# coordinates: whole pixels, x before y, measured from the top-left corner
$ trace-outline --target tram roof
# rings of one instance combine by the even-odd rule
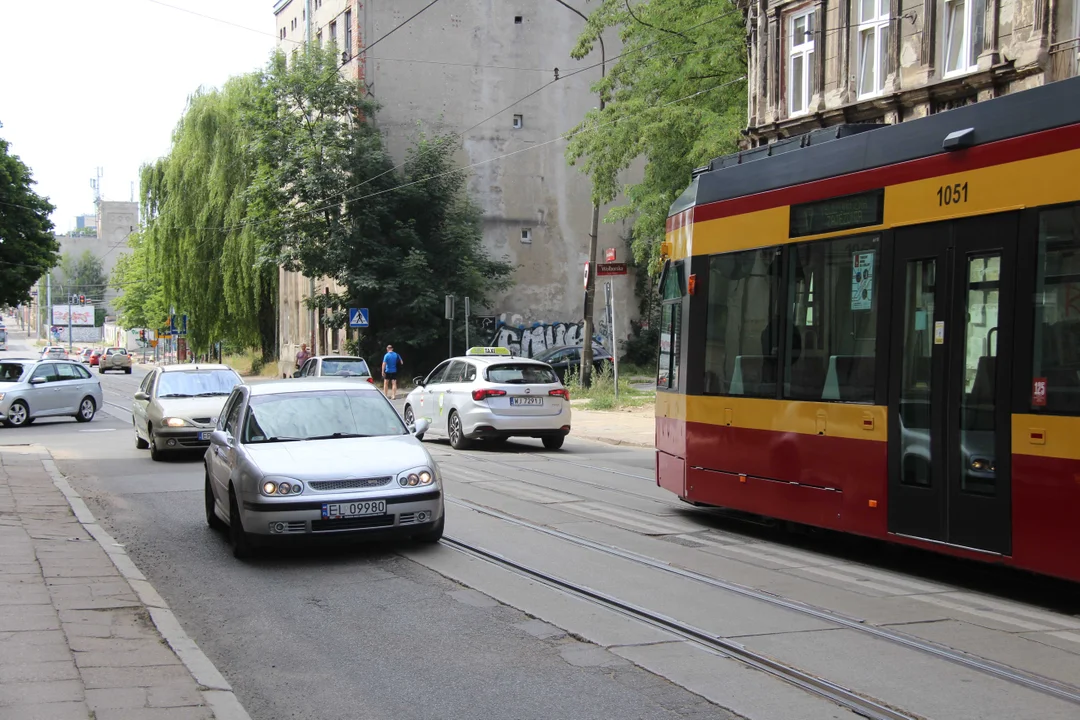
[[[671,206],[669,216],[696,206],[760,193],[949,152],[943,144],[951,134],[970,130],[961,140],[962,147],[985,144],[1080,122],[1080,77],[1075,77],[894,125],[878,124],[846,124],[825,128],[712,160],[708,166],[695,170],[691,185]]]

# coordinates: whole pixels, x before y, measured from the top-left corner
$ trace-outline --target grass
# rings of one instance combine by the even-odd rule
[[[623,372],[621,367],[618,388],[618,399],[616,399],[615,392],[614,372],[610,364],[605,364],[601,372],[593,373],[592,384],[588,388],[581,386],[576,368],[569,368],[563,384],[569,389],[572,399],[588,399],[588,410],[614,410],[641,407],[651,404],[655,398],[655,392],[639,390],[633,387],[634,378]]]
[[[240,354],[230,354],[223,357],[222,362],[235,370],[242,376],[256,376],[270,378],[278,378],[278,367],[276,361],[263,365],[261,359],[261,352],[253,350],[247,350]]]

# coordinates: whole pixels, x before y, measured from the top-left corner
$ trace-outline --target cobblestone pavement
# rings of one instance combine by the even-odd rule
[[[32,446],[0,449],[0,720],[240,720],[247,717],[225,681],[185,635],[163,602],[145,603],[143,597],[158,597],[117,543],[96,525],[80,499],[54,471],[48,451]],[[176,653],[187,654],[189,664],[206,677],[198,681]],[[165,627],[172,645],[158,631]]]

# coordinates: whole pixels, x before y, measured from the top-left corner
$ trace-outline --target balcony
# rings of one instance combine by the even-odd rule
[[[1080,38],[1074,38],[1053,44],[1049,48],[1047,81],[1052,82],[1080,75]]]

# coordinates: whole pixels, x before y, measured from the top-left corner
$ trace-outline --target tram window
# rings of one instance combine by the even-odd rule
[[[710,257],[708,311],[705,346],[705,393],[776,398],[777,352],[779,344],[779,298],[781,265],[778,248],[772,247],[741,252],[716,255]]]
[[[1031,409],[1037,412],[1074,415],[1080,414],[1080,206],[1044,211],[1040,215],[1034,308],[1034,334]]]
[[[660,338],[660,350],[658,360],[657,387],[667,389],[679,389],[679,375],[682,308],[682,284],[681,280],[682,262],[670,264],[662,276],[664,301],[662,307]]]
[[[875,235],[807,243],[795,246],[790,254],[789,309],[789,333],[786,339],[786,359],[784,371],[784,397],[795,399],[872,403],[874,398],[876,335],[878,296],[875,280],[880,266],[880,238]]]

